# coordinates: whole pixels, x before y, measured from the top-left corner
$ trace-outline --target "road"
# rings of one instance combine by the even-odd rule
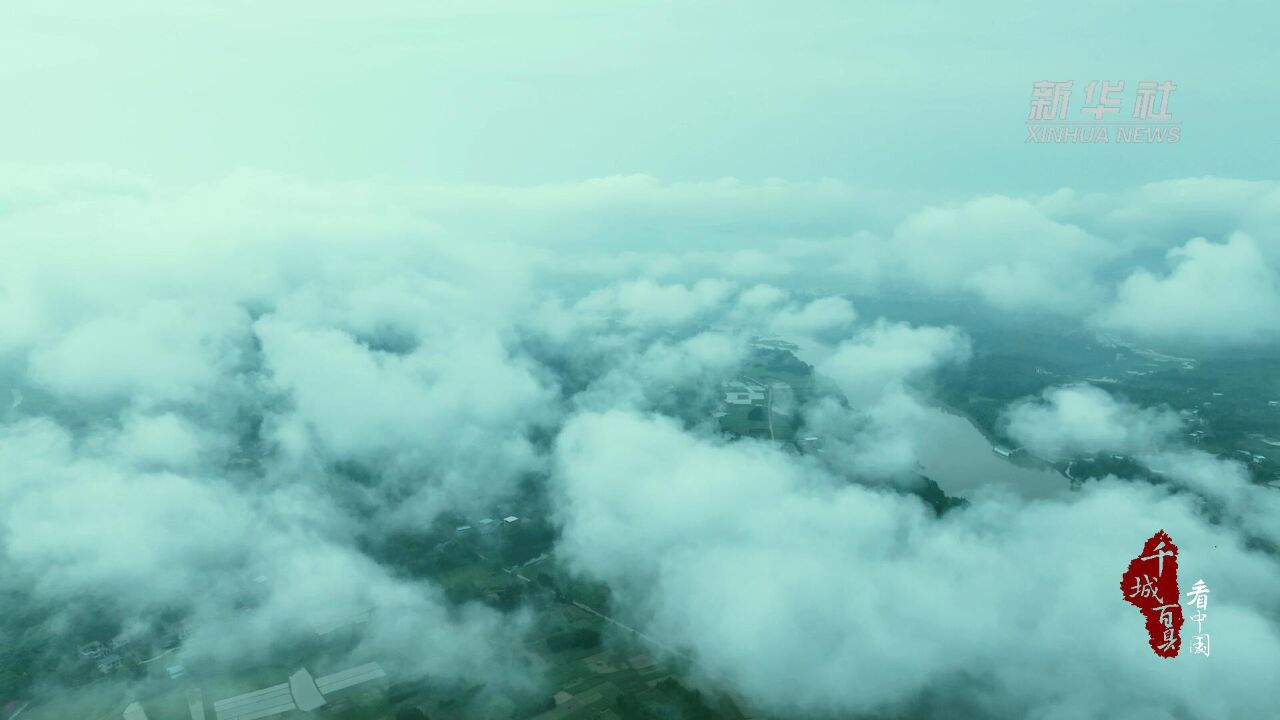
[[[775,413],[790,417],[795,411],[795,396],[790,385],[783,382],[772,382],[767,388],[767,404],[768,420],[771,440],[776,440],[774,421]],[[780,407],[775,410],[775,403]]]
[[[677,656],[689,661],[693,661],[691,657],[684,653],[642,632],[593,609],[591,607],[576,601],[572,601],[573,605],[623,629],[643,639],[666,652]]]
[[[766,411],[771,442],[776,440],[773,422],[773,385],[764,383],[749,376],[742,375],[744,379],[756,385],[765,389],[767,404]]]
[[[767,387],[767,413],[770,436],[771,441],[776,441],[773,420],[773,411],[772,407],[774,394],[772,385]]]

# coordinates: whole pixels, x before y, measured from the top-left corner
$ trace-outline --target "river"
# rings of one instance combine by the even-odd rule
[[[971,499],[986,492],[1011,492],[1028,499],[1061,496],[1070,491],[1069,481],[1054,469],[1042,467],[1033,459],[1009,459],[996,454],[985,436],[966,418],[939,408],[929,408],[923,421],[917,450],[923,473],[936,482],[947,495]]]

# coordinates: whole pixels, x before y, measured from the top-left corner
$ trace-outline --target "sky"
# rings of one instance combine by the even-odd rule
[[[1209,175],[1263,180],[1277,161],[1268,106],[1275,8],[1265,3],[1162,3],[1159,7],[1088,1],[1053,7],[1012,2],[956,3],[828,2],[482,2],[228,3],[9,2],[0,39],[7,110],[0,122],[0,158],[17,164],[96,163],[183,184],[217,178],[243,166],[324,179],[366,178],[524,186],[639,173],[677,182],[724,178],[811,180],[826,178],[906,192],[1047,192],[1065,187],[1099,190],[1176,177]],[[1169,109],[1185,126],[1178,146],[1042,146],[1023,142],[1033,81],[1073,80],[1079,94],[1090,80],[1169,80],[1177,84]]]
[[[556,690],[510,648],[536,631],[529,613],[453,602],[441,587],[383,564],[366,549],[449,516],[480,517],[533,483],[550,498],[557,563],[610,589],[618,616],[693,657],[691,684],[732,694],[755,712],[810,716],[907,711],[943,718],[1258,718],[1280,705],[1280,624],[1275,491],[1252,483],[1244,464],[1189,446],[1178,414],[1090,384],[1061,383],[998,410],[1009,438],[1045,457],[1122,453],[1168,476],[1161,486],[1106,474],[1059,498],[992,493],[939,517],[911,492],[942,372],[960,369],[983,348],[966,326],[910,322],[868,311],[861,298],[957,303],[988,319],[1046,320],[1177,354],[1272,353],[1280,339],[1280,183],[1271,126],[1274,9],[1259,4],[977,3],[464,3],[18,2],[0,11],[0,356],[0,593],[52,609],[43,628],[74,648],[76,614],[103,610],[144,628],[179,613],[194,631],[183,648],[193,666],[239,667],[309,634],[313,619],[376,608],[354,655],[382,660],[395,677],[474,682],[511,694]],[[757,334],[797,341],[834,396],[797,410],[830,451],[803,457],[762,441],[727,442],[709,421],[721,380],[737,372]],[[1171,80],[1183,140],[1173,145],[1025,143],[1034,81]],[[1221,650],[1204,663],[1158,661],[1114,584],[1125,564],[1158,527],[1185,544],[1184,571],[1211,578]],[[112,690],[144,699],[160,671]],[[61,692],[51,673],[29,689],[38,702]]]

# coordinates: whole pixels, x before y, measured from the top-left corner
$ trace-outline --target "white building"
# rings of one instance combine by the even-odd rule
[[[377,663],[369,663],[315,679],[308,671],[303,667],[289,677],[288,682],[215,702],[214,709],[218,720],[258,720],[296,710],[308,712],[328,704],[328,695],[359,684],[385,677],[385,673]]]
[[[725,392],[724,402],[728,404],[748,405],[765,402],[766,390],[763,386],[746,381],[736,380],[723,383],[723,388]]]

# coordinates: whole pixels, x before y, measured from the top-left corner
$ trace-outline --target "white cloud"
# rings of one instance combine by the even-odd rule
[[[1267,262],[1255,241],[1244,235],[1235,235],[1225,243],[1215,244],[1198,237],[1167,254],[1171,270],[1163,277],[1139,268],[1119,286],[1115,303],[1094,318],[1100,326],[1145,339],[1176,343],[1225,344],[1255,344],[1275,340],[1280,334],[1280,275]]]
[[[835,381],[854,405],[868,403],[921,379],[942,364],[966,360],[971,352],[968,338],[958,328],[916,327],[902,323],[889,323],[882,320],[860,331],[851,339],[836,346],[831,354],[818,364],[819,372]]]
[[[1108,218],[1109,200],[1066,193],[1046,201],[989,196],[910,212],[839,183],[665,183],[644,176],[519,188],[307,182],[252,172],[197,188],[162,188],[129,178],[72,175],[12,190],[0,234],[23,241],[0,247],[0,373],[27,397],[0,428],[0,522],[5,576],[56,605],[85,596],[183,606],[202,622],[191,651],[220,659],[256,654],[324,605],[389,608],[366,636],[379,651],[430,672],[500,681],[515,672],[490,637],[519,638],[524,618],[451,605],[431,583],[403,579],[359,550],[368,536],[423,524],[441,512],[483,509],[547,470],[546,443],[569,413],[555,456],[565,558],[613,588],[621,611],[696,652],[695,674],[773,710],[871,711],[937,695],[975,716],[1104,717],[1103,702],[1132,715],[1166,692],[1192,717],[1257,716],[1276,701],[1263,671],[1277,663],[1276,627],[1264,604],[1275,595],[1273,563],[1247,548],[1242,538],[1267,538],[1268,500],[1241,486],[1241,468],[1161,444],[1176,425],[1164,411],[1138,409],[1083,387],[1059,389],[1010,409],[1012,433],[1045,454],[1117,450],[1179,464],[1168,490],[1106,480],[1069,499],[1028,505],[991,498],[938,519],[919,502],[877,482],[913,476],[933,371],[968,358],[972,344],[961,328],[916,326],[860,315],[842,292],[869,289],[967,293],[998,309],[1090,314],[1116,268],[1132,272],[1131,248],[1165,248],[1168,237],[1118,240],[1140,216]],[[1221,610],[1222,632],[1261,639],[1203,672],[1200,696],[1190,693],[1189,670],[1150,665],[1138,624],[1106,607],[1120,563],[1160,525],[1191,547],[1219,546],[1221,557],[1185,561],[1237,589]],[[832,451],[820,462],[748,440],[726,445],[704,436],[722,379],[738,370],[754,334],[780,334],[803,343],[807,359],[846,396],[803,409]],[[1235,239],[1225,245],[1187,244],[1170,276],[1126,281],[1119,299],[1138,308],[1176,300],[1176,288],[1218,293],[1236,310],[1259,301],[1247,269],[1268,251]],[[257,614],[231,622],[245,575],[270,577]],[[1265,226],[1259,203],[1223,202],[1227,216]],[[341,459],[370,471],[368,483],[352,482],[332,467]],[[1206,501],[1240,524],[1210,525],[1199,514]],[[1078,643],[1081,625],[1097,629],[1096,645]],[[1069,566],[1064,576],[1049,573],[1045,558]],[[985,692],[967,692],[964,680],[978,675]],[[1213,310],[1177,319],[1218,322]],[[1237,330],[1200,338],[1225,343]]]
[[[1228,531],[1204,524],[1193,501],[1150,487],[1106,480],[1073,499],[1028,504],[982,501],[937,520],[914,498],[841,483],[763,443],[725,444],[689,435],[667,420],[616,412],[579,415],[568,422],[558,443],[556,476],[564,534],[560,550],[575,568],[613,587],[623,619],[692,654],[697,676],[734,691],[768,713],[901,712],[910,700],[928,692],[924,707],[946,716],[1119,718],[1180,712],[1207,718],[1263,713],[1278,700],[1263,669],[1280,661],[1280,634],[1270,616],[1270,600],[1278,591],[1273,560],[1247,550]],[[1247,648],[1215,665],[1153,662],[1138,614],[1126,612],[1115,581],[1149,533],[1163,526],[1186,548],[1218,547],[1211,559],[1198,550],[1184,552],[1181,572],[1240,588],[1243,593],[1221,604],[1214,633],[1250,638]]]
[[[852,304],[847,299],[836,297],[824,297],[812,301],[799,308],[774,312],[768,325],[772,332],[785,337],[816,337],[831,340],[847,336],[858,316]]]
[[[1153,452],[1167,445],[1182,425],[1179,415],[1172,410],[1143,408],[1116,399],[1105,391],[1087,384],[1047,388],[1040,398],[1025,399],[1010,406],[1002,417],[1008,435],[1033,453],[1047,458],[1058,459],[1102,453],[1119,453],[1131,455]]]
[[[114,441],[114,448],[124,462],[143,467],[156,466],[175,470],[195,468],[204,459],[204,455],[211,450],[209,446],[211,439],[217,439],[213,433],[206,434],[184,417],[171,412],[154,415],[132,415],[127,418],[118,436],[109,439]],[[221,450],[226,451],[226,443],[219,443]]]
[[[105,314],[74,326],[62,336],[38,346],[29,358],[31,378],[37,383],[63,394],[88,400],[110,399],[131,396],[144,401],[188,400],[204,395],[240,361],[239,352],[247,339],[248,317],[242,310],[227,307],[159,303],[145,305],[129,315]]]
[[[704,317],[728,298],[734,286],[722,280],[705,279],[689,287],[680,284],[662,285],[649,280],[627,282],[593,291],[576,304],[572,310],[588,317],[598,317],[602,320],[615,320],[634,327],[647,327],[680,326]]]
[[[1099,266],[1116,255],[1116,247],[1072,224],[1054,221],[1026,200],[1001,196],[982,197],[954,206],[925,208],[907,217],[893,233],[894,246],[909,277],[934,290],[944,292],[972,292],[999,309],[1073,314],[1086,310],[1099,300],[1100,289],[1092,276]]]

